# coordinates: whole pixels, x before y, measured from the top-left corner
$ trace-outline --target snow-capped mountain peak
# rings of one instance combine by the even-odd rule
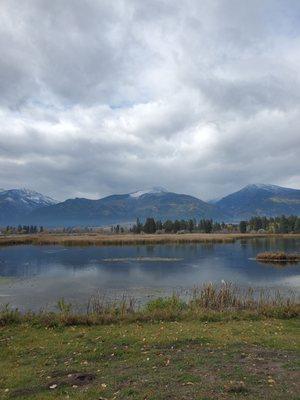
[[[35,191],[24,188],[20,189],[12,189],[0,191],[0,221],[5,224],[9,223],[18,224],[27,223],[31,223],[31,218],[27,219],[29,214],[33,211],[37,209],[46,207],[51,206],[58,202],[49,197],[41,194]]]
[[[146,194],[153,194],[162,193],[166,193],[168,192],[165,188],[161,187],[157,186],[159,187],[154,187],[149,189],[136,191],[137,192],[130,193],[130,197],[137,198],[138,198]]]
[[[0,191],[0,194],[2,198],[6,198],[7,201],[14,202],[21,202],[24,204],[29,204],[33,205],[34,204],[38,206],[42,206],[55,204],[58,202],[53,199],[47,196],[45,196],[35,191],[29,189],[23,188],[19,189],[12,189]]]
[[[245,189],[251,189],[249,190],[255,189],[253,190],[261,189],[271,191],[275,191],[285,189],[281,187],[276,185],[271,184],[255,183],[254,184],[250,184],[245,187]]]

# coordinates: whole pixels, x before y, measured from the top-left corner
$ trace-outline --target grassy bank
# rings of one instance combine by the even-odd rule
[[[56,326],[83,325],[102,325],[121,322],[174,321],[183,321],[196,320],[203,321],[240,320],[268,318],[293,318],[300,315],[300,307],[299,298],[292,294],[283,296],[280,292],[265,290],[256,291],[250,288],[243,289],[226,282],[219,286],[210,283],[195,288],[183,298],[175,294],[173,296],[154,299],[143,306],[138,306],[134,298],[127,297],[115,302],[108,300],[100,294],[93,295],[86,306],[86,310],[79,313],[76,308],[62,299],[58,301],[57,312],[42,311],[38,313],[23,313],[4,305],[0,311],[0,326],[21,323],[26,323],[40,325],[48,327]]]
[[[25,235],[12,235],[0,237],[0,246],[9,245],[24,245],[28,244],[35,245],[52,245],[75,246],[93,246],[116,245],[145,245],[149,244],[188,243],[214,242],[219,243],[233,242],[238,239],[244,239],[265,237],[282,238],[300,238],[300,234],[220,234],[216,233],[208,234],[197,233],[177,234],[146,234],[142,235],[128,234],[115,234],[111,235],[97,234],[81,234],[77,235],[53,234],[45,234]]]
[[[0,328],[0,397],[4,399],[89,399],[93,400],[116,399],[154,400],[179,399],[256,399],[299,399],[299,393],[299,342],[299,321],[295,319],[265,319],[257,321],[238,321],[202,322],[197,320],[169,322],[127,323],[115,323],[108,326],[96,326],[44,327],[27,323],[13,324]]]
[[[244,397],[248,399],[296,399],[300,388],[297,379],[297,357],[299,353],[299,302],[294,298],[283,297],[278,293],[260,292],[258,296],[252,290],[242,291],[228,282],[218,287],[208,284],[194,290],[188,301],[175,296],[153,300],[141,308],[136,307],[133,300],[124,298],[120,303],[108,303],[98,296],[92,297],[85,313],[78,314],[63,300],[58,301],[58,313],[42,312],[37,314],[29,313],[23,314],[6,306],[0,313],[0,396],[4,399],[89,399],[93,400],[118,399],[152,400],[179,399],[234,399]]]

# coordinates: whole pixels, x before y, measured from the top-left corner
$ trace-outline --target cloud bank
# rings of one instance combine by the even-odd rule
[[[218,197],[252,182],[264,182],[300,188],[300,3],[296,0],[254,0],[250,2],[215,0],[151,0],[147,1],[131,0],[51,0],[2,0],[0,6],[0,187],[29,187],[58,199],[77,196],[95,198],[160,185],[173,191],[189,193],[204,199]]]

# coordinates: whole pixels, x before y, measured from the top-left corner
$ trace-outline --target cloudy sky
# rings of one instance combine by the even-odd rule
[[[249,183],[271,183],[300,189],[300,1],[296,0],[62,0],[0,0],[0,188],[27,187],[61,200],[71,196],[96,198],[113,193],[123,193],[159,185],[173,191],[192,194],[207,199],[224,195]]]

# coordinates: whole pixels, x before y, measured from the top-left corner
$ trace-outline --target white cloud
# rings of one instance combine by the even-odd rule
[[[221,1],[154,1],[68,1],[4,0],[0,5],[0,155],[0,187],[27,186],[58,198],[81,196],[97,197],[111,193],[132,191],[158,185],[164,186],[174,191],[191,193],[205,199],[225,194],[251,182],[267,182],[300,187],[300,164],[298,158],[300,143],[300,61],[299,2],[290,0],[241,2],[237,0]]]

